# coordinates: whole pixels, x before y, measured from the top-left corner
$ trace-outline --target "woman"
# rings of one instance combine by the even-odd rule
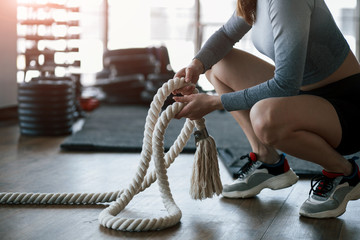
[[[218,95],[192,94],[194,86],[184,87],[173,92],[184,96],[174,97],[175,101],[187,103],[185,107],[177,114],[176,118],[198,119],[215,110],[223,108],[231,113],[244,131],[252,147],[252,152],[247,155],[248,161],[239,171],[240,177],[231,184],[224,185],[223,196],[231,198],[243,198],[255,196],[264,188],[278,189],[288,187],[297,182],[298,178],[289,166],[284,154],[278,154],[278,150],[299,158],[321,165],[324,169],[322,177],[313,184],[308,198],[300,208],[300,215],[315,218],[337,217],[344,213],[348,200],[360,199],[360,172],[354,158],[346,159],[342,156],[354,153],[360,150],[360,143],[357,139],[360,134],[360,127],[358,123],[360,116],[360,66],[334,21],[326,5],[323,0],[238,0],[237,11],[218,31],[213,34],[188,66],[177,73],[175,77],[185,77],[186,82],[197,83],[200,74],[205,73],[207,78],[213,85]],[[274,61],[275,66],[247,53],[232,47],[252,28],[252,40],[256,48]]]

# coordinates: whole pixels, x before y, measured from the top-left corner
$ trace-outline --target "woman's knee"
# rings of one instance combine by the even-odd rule
[[[216,85],[216,82],[224,82],[223,80],[226,76],[227,69],[229,66],[223,63],[226,61],[226,56],[221,60],[214,65],[213,65],[211,69],[210,69],[205,72],[205,75],[208,80],[212,85]]]
[[[206,72],[206,76],[212,76],[214,75],[218,77],[218,78],[222,77],[226,77],[226,75],[229,75],[235,71],[236,73],[240,67],[241,69],[241,64],[238,63],[246,60],[247,56],[238,53],[241,52],[241,53],[244,51],[237,49],[233,49],[215,64]]]
[[[279,99],[275,98],[270,98],[259,101],[252,108],[250,112],[250,118],[253,129],[255,133],[259,140],[265,144],[273,146],[282,139],[286,136],[286,129],[284,125],[282,117],[283,113],[281,111],[280,103]]]
[[[274,73],[274,66],[263,60],[253,55],[238,49],[232,49],[228,54],[217,63],[209,70],[206,72],[206,76],[210,82],[215,86],[217,82],[221,85],[225,85],[234,91],[237,91],[257,85],[268,80],[273,77]]]
[[[212,69],[210,69],[206,71],[205,74],[206,77],[211,84],[214,85],[214,84],[213,82],[215,77],[216,77]]]
[[[242,73],[245,72],[245,69],[240,69],[244,66],[238,62],[244,61],[245,55],[238,53],[240,52],[242,53],[243,51],[236,49],[232,49],[227,55],[214,65],[213,64],[212,68],[205,72],[205,75],[209,82],[214,86],[215,90],[219,93],[231,92],[244,89],[241,85],[246,83],[242,77]]]
[[[221,66],[220,66],[217,64],[212,67],[213,68],[206,71],[205,75],[210,84],[212,84],[212,85],[217,93],[220,94],[232,92],[234,91],[229,84],[225,81],[224,82],[224,77],[226,77],[223,73],[222,75],[223,70],[221,70]]]

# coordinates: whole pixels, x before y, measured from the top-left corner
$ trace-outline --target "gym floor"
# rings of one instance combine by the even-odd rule
[[[360,220],[358,216],[360,212],[360,201],[349,202],[347,212],[338,218],[321,220],[299,217],[298,211],[303,201],[307,198],[310,185],[310,179],[300,179],[297,184],[289,188],[277,191],[263,190],[257,197],[249,199],[227,199],[220,197],[199,201],[192,200],[189,195],[190,179],[193,160],[193,155],[182,153],[168,170],[170,186],[175,201],[182,211],[182,218],[180,223],[166,230],[146,232],[124,232],[108,229],[99,225],[98,216],[104,206],[45,206],[23,205],[0,205],[0,238],[4,240],[15,239],[19,240],[100,239],[227,239],[355,239],[360,235]],[[66,137],[28,137],[20,135],[17,121],[2,121],[0,125],[0,182],[0,192],[105,192],[116,191],[127,187],[135,175],[140,158],[140,154],[69,152],[61,152],[59,146]],[[164,216],[166,211],[162,203],[157,184],[155,184],[135,197],[121,214],[131,217],[155,217]],[[221,175],[223,183],[233,181],[220,161]]]

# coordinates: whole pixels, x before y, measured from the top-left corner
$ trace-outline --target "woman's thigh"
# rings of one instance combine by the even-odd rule
[[[241,50],[233,48],[221,61],[216,64],[211,69],[207,71],[206,75],[209,81],[213,84],[216,90],[218,85],[227,87],[227,91],[237,91],[257,85],[270,79],[274,76],[274,71],[275,69],[273,65],[251,54]],[[220,81],[220,83],[216,82]]]
[[[276,135],[275,138],[284,139],[290,133],[296,131],[306,131],[314,133],[321,137],[333,147],[336,148],[340,143],[342,135],[342,130],[340,121],[336,111],[332,104],[324,98],[312,95],[298,95],[290,97],[270,98],[261,101],[254,105],[251,111],[251,120],[254,126],[267,126],[266,129],[270,129],[270,134]]]

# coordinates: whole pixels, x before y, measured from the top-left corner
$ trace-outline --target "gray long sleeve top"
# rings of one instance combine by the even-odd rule
[[[247,32],[252,28],[252,40],[256,48],[274,61],[275,65],[274,77],[263,83],[250,88],[222,95],[221,100],[224,107],[227,111],[250,109],[257,101],[271,97],[280,97],[297,95],[301,86],[318,82],[333,73],[344,61],[350,50],[349,46],[336,24],[329,10],[323,0],[257,0],[256,22],[251,26],[246,23],[243,18],[238,16],[234,13],[226,23],[210,37],[195,57],[203,63],[205,70],[209,69],[224,57]]]

